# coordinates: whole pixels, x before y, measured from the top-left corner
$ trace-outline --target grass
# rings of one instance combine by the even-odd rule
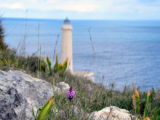
[[[40,76],[38,78],[43,79],[52,84],[53,80],[54,77],[55,81],[55,84],[62,82],[68,83],[71,87],[72,86],[76,93],[76,99],[74,99],[72,104],[71,105],[69,101],[64,94],[60,95],[55,94],[55,103],[57,110],[58,108],[58,113],[53,113],[51,118],[54,120],[61,118],[62,119],[71,119],[71,116],[73,117],[72,119],[78,119],[76,120],[85,119],[91,112],[95,111],[98,111],[106,107],[111,106],[109,105],[120,107],[118,108],[129,110],[131,114],[135,115],[134,108],[132,102],[133,89],[126,86],[124,87],[123,91],[115,91],[114,88],[115,84],[111,83],[109,89],[107,89],[101,84],[97,84],[90,81],[85,78],[72,75],[70,72],[66,72],[61,76],[60,76],[55,73],[52,75],[50,75],[49,71],[43,72],[39,71]],[[38,57],[32,56],[25,57],[16,55],[16,51],[8,49],[7,49],[3,51],[0,51],[0,69],[3,70],[7,71],[11,69],[14,70],[23,70],[27,73],[32,75],[33,77],[37,77],[38,63]],[[153,110],[156,109],[160,108],[160,90],[156,90],[156,92],[153,88],[151,91],[151,103],[152,109],[149,111],[150,115],[153,114]],[[136,116],[142,117],[145,106],[147,91],[139,91],[140,101],[140,114]],[[74,115],[72,115],[73,110],[72,105],[73,104],[79,110],[77,114],[76,115],[76,111],[74,111]],[[90,84],[92,89],[90,92],[86,87],[86,84]],[[6,60],[10,60],[10,64],[1,62]]]
[[[40,70],[39,68],[41,61],[38,56],[25,56],[21,55],[19,56],[17,55],[17,51],[12,49],[12,50],[6,47],[0,47],[4,49],[0,49],[0,69],[5,71],[12,70],[22,70],[29,74],[30,74],[34,77],[39,77],[37,78],[43,79],[52,84],[53,84],[53,79],[55,79],[55,84],[62,82],[68,83],[71,87],[72,86],[76,93],[76,99],[73,99],[73,102],[70,102],[66,97],[66,95],[62,94],[60,95],[56,94],[54,95],[55,101],[54,105],[56,105],[51,109],[55,108],[57,110],[53,110],[49,117],[49,119],[55,120],[59,120],[59,119],[63,120],[68,119],[73,120],[80,120],[89,119],[88,116],[91,112],[96,111],[98,111],[106,107],[111,106],[116,106],[122,109],[124,109],[129,110],[131,114],[135,115],[141,119],[143,118],[144,109],[145,109],[147,91],[139,91],[140,101],[140,112],[137,116],[135,113],[134,107],[132,103],[132,101],[133,89],[126,86],[124,87],[123,91],[120,91],[114,90],[115,85],[114,83],[110,83],[110,87],[106,89],[102,84],[97,84],[90,81],[83,77],[79,77],[71,74],[71,73],[67,71],[60,75],[57,73],[50,74],[50,71],[45,70],[45,73]],[[160,91],[159,89],[155,90],[152,87],[151,92],[151,108],[149,111],[149,116],[152,120],[151,116],[154,114],[154,110],[160,108]],[[85,86],[88,84],[91,86],[92,90],[88,90]],[[3,32],[1,32],[1,36],[3,37],[0,37],[4,39]],[[1,26],[0,29],[1,31]]]

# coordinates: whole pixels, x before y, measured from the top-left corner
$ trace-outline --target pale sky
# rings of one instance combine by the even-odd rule
[[[115,20],[160,20],[160,0],[0,0],[0,13],[3,17],[18,18],[26,18],[27,14],[27,18],[31,18],[54,19],[63,19],[67,17],[71,19],[94,19]],[[27,12],[25,11],[28,10]]]

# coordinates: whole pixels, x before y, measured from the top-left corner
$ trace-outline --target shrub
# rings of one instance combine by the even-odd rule
[[[2,19],[0,17],[0,50],[2,50],[2,51],[6,49],[7,49],[8,45],[4,42],[4,30],[2,24]]]
[[[56,62],[53,67],[52,69],[51,64],[51,62],[48,56],[47,54],[46,58],[46,62],[42,56],[41,59],[41,70],[44,72],[46,72],[46,70],[49,70],[50,75],[53,75],[53,73],[57,73],[58,72],[60,76],[63,76],[65,70],[67,69],[68,62],[67,58],[66,61],[62,64],[63,63],[59,63],[58,55],[56,55]]]

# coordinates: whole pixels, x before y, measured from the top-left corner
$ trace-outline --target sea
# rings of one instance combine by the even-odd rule
[[[141,90],[150,90],[153,86],[156,90],[160,88],[160,21],[134,20],[135,21],[103,20],[74,20],[70,19],[70,23],[73,28],[72,34],[73,50],[73,69],[76,71],[86,71],[95,72],[94,81],[97,83],[101,83],[108,88],[111,83],[115,83],[115,89],[123,90],[124,86],[128,86],[132,87],[132,81],[137,87],[139,86]],[[5,42],[9,44],[9,47],[17,49],[19,55],[21,50],[21,47],[25,45],[24,54],[26,56],[34,54],[36,55],[40,54],[45,58],[47,54],[53,62],[54,54],[54,50],[58,55],[60,59],[61,53],[61,27],[64,23],[64,20],[60,19],[44,19],[12,18],[3,18],[2,24],[4,28],[5,32]],[[36,52],[40,49],[40,53]]]

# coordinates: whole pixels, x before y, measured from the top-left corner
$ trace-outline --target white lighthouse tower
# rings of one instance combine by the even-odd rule
[[[70,70],[71,73],[78,76],[82,76],[87,78],[94,82],[94,74],[93,72],[79,71],[73,71],[73,64],[72,49],[72,29],[73,31],[72,25],[71,25],[69,20],[68,19],[67,17],[64,21],[64,23],[61,28],[62,32],[61,45],[61,61],[59,62],[64,63],[67,58],[68,60],[68,65],[67,69]]]
[[[72,49],[72,29],[73,29],[71,24],[70,26],[70,22],[67,17],[64,21],[64,23],[61,28],[62,32],[61,45],[61,63],[64,63],[67,58],[68,60],[68,66],[67,70],[68,68],[72,73],[73,69],[73,64]]]

